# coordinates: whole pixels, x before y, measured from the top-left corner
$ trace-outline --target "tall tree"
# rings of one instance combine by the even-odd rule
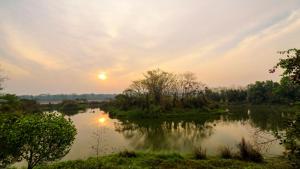
[[[294,83],[300,84],[300,49],[293,48],[295,49],[291,49],[284,51],[280,51],[279,54],[284,55],[285,55],[285,58],[281,59],[280,60],[274,67],[274,68],[270,70],[270,73],[274,73],[277,68],[279,67],[283,69],[284,71],[282,75],[283,77],[287,77],[291,79]]]
[[[166,94],[170,91],[172,84],[174,81],[174,75],[171,73],[166,72],[159,69],[155,69],[157,70],[152,70],[147,72],[144,76],[145,78],[142,83],[143,83],[151,96],[153,96],[155,103],[158,104],[162,101],[161,100],[162,95]]]
[[[280,135],[279,136],[286,147],[289,153],[289,157],[292,162],[294,163],[296,169],[300,167],[300,114],[296,113],[295,117],[287,122],[287,129],[285,133]],[[285,55],[285,58],[281,59],[280,60],[278,64],[272,69],[269,71],[272,73],[276,71],[274,70],[278,68],[278,67],[283,69],[284,71],[282,75],[285,79],[284,80],[290,79],[292,82],[296,84],[300,84],[300,49],[293,48],[295,49],[291,49],[284,51],[279,52],[280,54]]]

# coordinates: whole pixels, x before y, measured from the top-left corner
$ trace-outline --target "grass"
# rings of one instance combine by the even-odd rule
[[[126,150],[119,153],[120,158],[121,157],[125,157],[130,158],[137,157],[136,152],[132,151]]]
[[[195,159],[202,160],[202,159],[206,159],[207,158],[206,149],[205,149],[201,147],[197,147],[199,148],[195,148],[193,154]]]
[[[258,151],[260,150],[255,149],[250,143],[246,142],[244,138],[243,137],[241,141],[238,145],[239,151],[239,156],[241,159],[241,160],[257,162],[261,162],[263,161],[263,157],[262,154]]]
[[[268,159],[261,163],[256,163],[238,160],[236,159],[222,159],[214,157],[198,160],[193,157],[189,156],[184,156],[179,154],[173,153],[141,153],[143,152],[135,153],[126,151],[126,153],[122,153],[105,156],[101,157],[97,160],[97,158],[90,158],[86,160],[80,160],[60,162],[44,165],[37,166],[36,169],[130,169],[194,169],[219,169],[223,168],[234,169],[290,169],[291,167],[289,163],[283,159],[277,158]]]
[[[206,109],[183,109],[175,108],[170,111],[164,112],[146,112],[143,110],[136,108],[125,111],[126,110],[121,110],[117,108],[112,108],[112,107],[107,109],[107,110],[112,118],[127,119],[153,119],[158,118],[162,119],[162,118],[166,119],[175,118],[192,118],[198,116],[210,116],[224,114],[226,110],[220,109],[216,109],[212,110]]]
[[[226,159],[230,159],[234,158],[234,154],[233,154],[231,149],[229,148],[231,147],[225,146],[220,148],[220,152],[221,158]]]

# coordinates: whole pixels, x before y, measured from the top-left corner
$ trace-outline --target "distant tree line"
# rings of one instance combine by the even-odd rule
[[[111,99],[115,97],[115,94],[58,94],[54,95],[48,94],[42,94],[40,95],[23,95],[19,96],[20,98],[25,99],[31,100],[35,100],[39,102],[60,102],[66,100],[86,100],[90,101],[107,100]]]
[[[136,109],[138,109],[142,112],[150,114],[153,113],[159,114],[157,113],[169,112],[178,109],[205,109],[205,110],[217,108],[220,106],[230,104],[292,104],[297,102],[300,98],[300,85],[294,83],[289,77],[283,77],[280,82],[275,82],[270,80],[264,81],[258,81],[243,88],[216,88],[212,89],[197,80],[197,79],[194,73],[174,74],[157,69],[155,70],[147,71],[144,75],[143,79],[135,81],[122,93],[116,96],[115,99],[108,103],[109,106],[126,111]]]
[[[264,81],[258,81],[252,84],[250,84],[244,88],[233,89],[235,88],[229,88],[209,89],[207,88],[205,93],[208,98],[214,101],[221,103],[239,103],[262,104],[291,104],[300,101],[300,85],[294,83],[290,78],[284,77],[279,82],[275,82],[270,80]]]

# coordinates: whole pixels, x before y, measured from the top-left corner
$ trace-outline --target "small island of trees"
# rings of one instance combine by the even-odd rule
[[[126,89],[123,93],[116,96],[114,100],[104,105],[108,110],[112,110],[111,113],[112,114],[119,112],[126,111],[130,113],[145,117],[157,117],[165,114],[174,112],[191,111],[207,111],[214,110],[219,107],[215,103],[205,96],[205,92],[208,88],[202,83],[197,80],[195,74],[191,73],[177,74],[166,72],[157,68],[156,70],[147,71],[144,75],[144,78],[133,82],[128,89]]]

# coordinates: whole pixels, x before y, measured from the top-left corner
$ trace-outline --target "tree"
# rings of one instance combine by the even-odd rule
[[[23,137],[19,139],[21,139],[23,144],[21,150],[21,158],[27,160],[28,164],[28,169],[31,169],[38,164],[48,161],[53,161],[59,159],[63,157],[68,153],[73,142],[75,138],[76,133],[76,129],[70,120],[66,120],[63,116],[59,115],[47,114],[42,115],[28,115],[23,117],[19,119],[14,127],[14,132],[18,135]]]
[[[156,70],[152,70],[147,72],[144,76],[145,78],[142,82],[145,86],[151,96],[153,96],[155,103],[158,104],[162,101],[161,100],[162,95],[167,94],[171,88],[172,84],[174,81],[174,75],[170,73],[162,71],[163,70],[157,69]]]
[[[277,91],[280,87],[280,84],[276,82],[270,81],[272,80],[268,80],[266,81],[258,81],[254,84],[252,84],[248,85],[248,89],[247,93],[248,101],[251,103],[259,104],[264,103],[272,103],[279,102],[279,93],[275,91]]]
[[[283,77],[287,77],[291,79],[294,83],[300,84],[300,49],[299,49],[293,48],[295,49],[289,49],[285,51],[281,51],[278,53],[282,55],[286,55],[287,56],[283,59],[279,59],[281,60],[275,65],[273,69],[270,69],[270,73],[274,73],[277,68],[279,67],[283,69],[284,71],[282,75]]]
[[[158,114],[170,112],[176,108],[181,109],[204,109],[211,108],[217,104],[212,104],[207,98],[205,94],[205,85],[197,81],[195,74],[191,73],[179,74],[174,74],[157,69],[153,70],[147,71],[144,75],[143,79],[135,81],[121,94],[117,95],[114,100],[105,104],[106,110],[111,109],[111,115],[118,110],[125,111],[133,115],[142,114],[148,117],[157,117]]]
[[[14,113],[23,111],[21,109],[21,104],[22,104],[20,100],[16,95],[10,94],[6,94],[4,95],[0,95],[0,114],[3,113]]]
[[[0,114],[0,164],[0,168],[4,168],[8,165],[16,161],[20,161],[22,142],[20,133],[16,133],[14,129],[14,126],[17,120],[20,118],[18,114],[8,113],[10,114]]]
[[[290,160],[294,163],[295,167],[300,167],[300,114],[296,113],[294,118],[290,119],[286,124],[287,128],[285,133],[283,134],[278,134],[278,137],[281,138],[282,143],[283,143],[288,151],[288,155]],[[281,54],[287,56],[283,59],[280,59],[279,63],[272,69],[269,71],[273,74],[278,67],[279,67],[283,69],[284,71],[282,75],[285,79],[283,80],[290,80],[295,84],[300,84],[300,50],[298,49],[289,49],[289,50],[278,52]]]

